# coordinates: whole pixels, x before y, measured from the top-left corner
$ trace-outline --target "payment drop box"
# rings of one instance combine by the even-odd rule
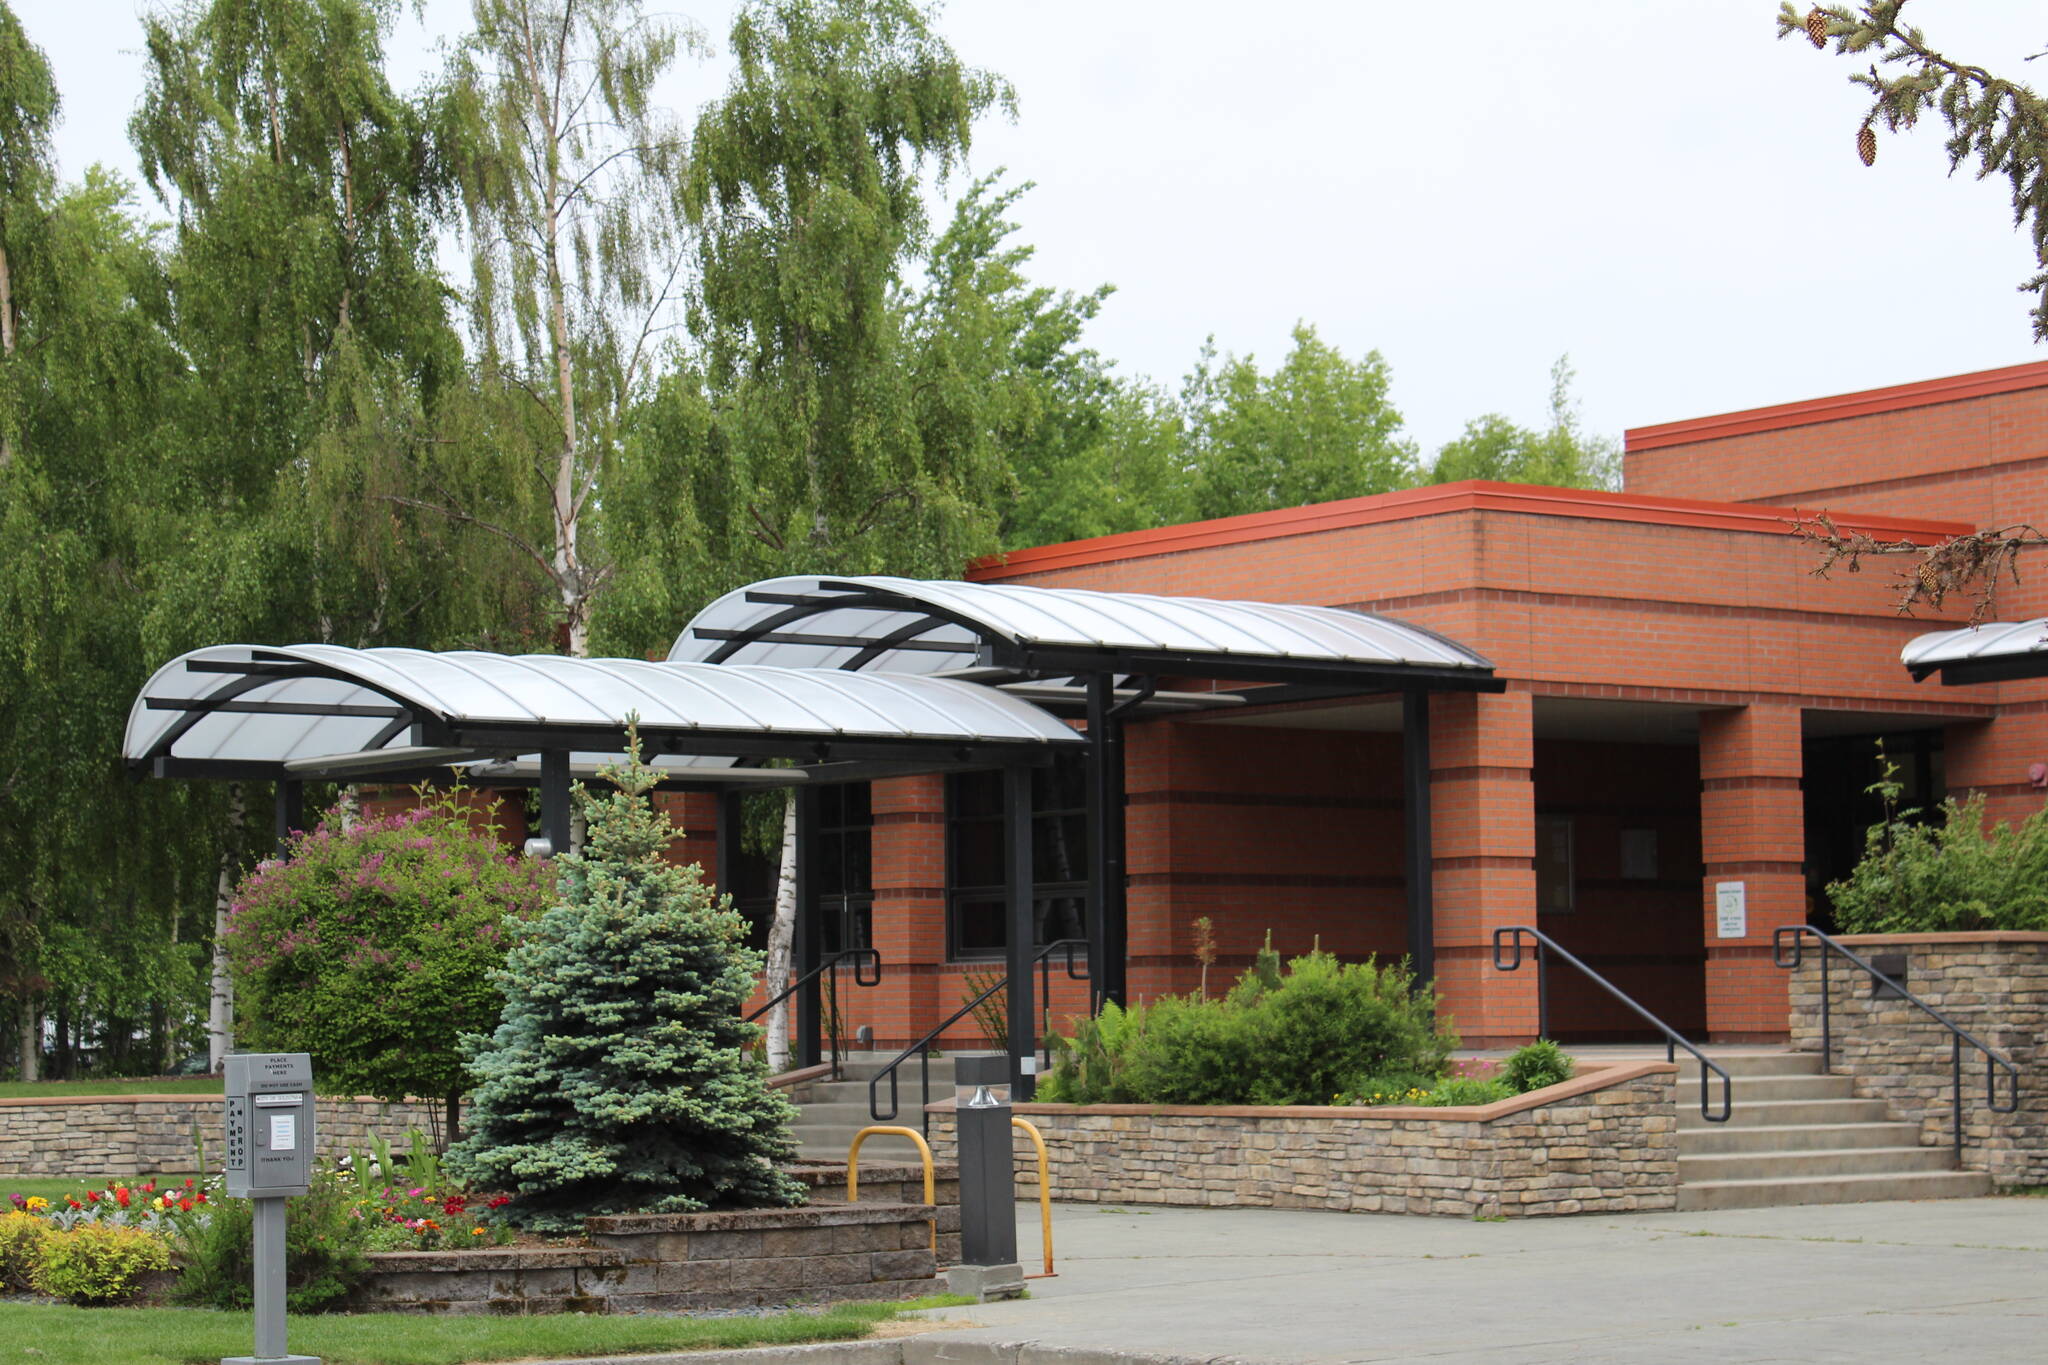
[[[226,1153],[226,1194],[236,1197],[259,1198],[306,1194],[308,1190],[315,1139],[315,1105],[310,1055],[296,1054],[231,1054],[225,1059]]]

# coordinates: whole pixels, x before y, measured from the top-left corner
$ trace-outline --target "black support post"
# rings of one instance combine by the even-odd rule
[[[1025,1072],[1022,1061],[1037,1054],[1031,961],[1035,948],[1034,880],[1032,834],[1032,770],[1026,766],[1013,765],[1004,769],[1005,857],[1008,909],[1007,963],[1008,971],[1008,1032],[1013,1098],[1029,1100],[1035,1089],[1035,1075]]]
[[[801,786],[794,792],[796,819],[794,856],[795,917],[792,947],[792,971],[796,980],[813,974],[822,959],[822,931],[816,894],[817,880],[812,866],[817,822],[817,791]],[[822,1016],[820,983],[814,978],[796,994],[797,1067],[817,1066],[822,1060]]]
[[[737,895],[736,871],[740,855],[743,815],[742,794],[736,790],[725,790],[718,793],[716,835],[714,844],[715,870],[714,884],[722,894]]]
[[[1433,862],[1430,771],[1429,692],[1418,689],[1403,693],[1404,742],[1403,747],[1404,802],[1406,823],[1406,878],[1408,909],[1408,950],[1417,983],[1426,983],[1434,978]]]
[[[568,751],[549,749],[541,753],[541,833],[549,842],[556,857],[570,853],[571,831],[571,804],[570,755]]]
[[[304,828],[304,801],[303,782],[294,779],[280,778],[275,785],[274,812],[274,829],[277,853],[282,856],[287,849],[291,832]]]
[[[1089,749],[1088,790],[1088,823],[1090,856],[1089,921],[1091,994],[1098,1004],[1105,999],[1125,1005],[1127,974],[1126,832],[1124,803],[1122,721],[1113,711],[1114,675],[1097,672],[1088,678],[1087,718]]]

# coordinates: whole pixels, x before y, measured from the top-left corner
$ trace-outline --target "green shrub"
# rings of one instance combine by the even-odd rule
[[[49,1233],[41,1243],[38,1262],[31,1276],[31,1284],[38,1291],[83,1307],[118,1303],[134,1295],[142,1274],[171,1269],[170,1249],[163,1237],[144,1228],[100,1222],[83,1222],[71,1228]]]
[[[1574,1062],[1553,1040],[1541,1039],[1516,1050],[1506,1061],[1500,1076],[1512,1093],[1519,1094],[1567,1081],[1573,1075]]]
[[[1488,1104],[1513,1097],[1517,1093],[1505,1080],[1464,1077],[1446,1077],[1419,1102],[1432,1107],[1473,1106]]]
[[[1922,822],[1918,810],[1897,808],[1900,785],[1893,779],[1897,768],[1886,759],[1883,779],[1868,789],[1884,801],[1885,819],[1868,828],[1864,855],[1846,879],[1827,885],[1840,930],[1851,933],[1936,932],[1971,930],[2048,930],[2048,809],[2035,812],[2015,827],[2002,821],[1986,830],[1983,793],[1941,803],[1937,822]]]
[[[51,1234],[50,1224],[34,1213],[17,1210],[0,1213],[0,1293],[24,1291],[29,1288],[34,1270],[40,1259],[43,1244]]]
[[[553,875],[545,864],[508,855],[490,826],[479,826],[459,793],[444,793],[407,812],[342,828],[332,820],[292,838],[285,860],[264,863],[238,886],[224,941],[233,968],[238,1042],[252,1050],[309,1052],[318,1059],[323,1089],[395,1100],[417,1095],[452,1099],[468,1087],[459,1035],[492,1027],[502,1002],[490,975],[502,963],[509,940],[506,925],[532,918],[546,903]]]
[[[371,1223],[360,1215],[356,1178],[322,1168],[315,1170],[307,1195],[288,1198],[286,1224],[286,1293],[289,1312],[308,1313],[338,1309],[368,1269],[364,1254]],[[179,1229],[175,1245],[183,1271],[173,1294],[175,1301],[190,1306],[242,1311],[251,1308],[254,1259],[253,1202],[245,1199],[220,1199],[207,1220]]]
[[[1076,1020],[1072,1037],[1050,1039],[1055,1066],[1038,1093],[1046,1100],[1077,1103],[1256,1104],[1323,1104],[1376,1078],[1427,1088],[1440,1074],[1457,1037],[1435,1018],[1433,992],[1416,988],[1406,966],[1340,962],[1331,954],[1315,950],[1281,966],[1270,950],[1221,1000],[1169,996],[1145,1006],[1119,1010],[1111,1004],[1094,1020]]]

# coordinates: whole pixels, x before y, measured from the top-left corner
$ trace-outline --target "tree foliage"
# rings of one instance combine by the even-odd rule
[[[1351,361],[1304,323],[1294,328],[1292,349],[1272,374],[1262,374],[1252,356],[1216,358],[1212,345],[1205,350],[1182,390],[1188,430],[1188,459],[1195,473],[1194,510],[1201,517],[1219,517],[1379,493],[1411,485],[1419,474],[1415,444],[1400,435],[1403,419],[1388,397],[1392,372],[1377,350]]]
[[[1803,10],[1783,0],[1777,20],[1778,37],[1798,35],[1822,49],[1832,42],[1836,53],[1863,61],[1866,69],[1850,73],[1850,81],[1870,93],[1870,105],[1858,128],[1857,148],[1866,165],[1875,161],[1877,125],[1894,134],[1915,128],[1923,117],[1935,116],[1945,125],[1951,172],[1974,160],[1978,179],[2002,175],[2009,183],[2015,224],[2027,226],[2042,270],[2021,286],[2036,295],[2032,324],[2037,340],[2048,339],[2048,186],[2048,102],[2025,84],[1938,51],[1919,28],[1900,21],[1907,0],[1876,0],[1860,6],[1826,5]]]
[[[1620,451],[1613,439],[1586,433],[1570,389],[1574,371],[1564,356],[1552,366],[1548,428],[1539,431],[1519,425],[1501,414],[1490,413],[1468,422],[1461,436],[1441,447],[1427,478],[1430,483],[1481,480],[1551,486],[1615,489],[1620,485]]]
[[[676,867],[661,857],[676,833],[648,797],[659,776],[639,760],[637,736],[628,762],[603,774],[617,789],[598,798],[578,790],[590,831],[584,853],[562,857],[558,902],[519,929],[498,981],[504,993],[502,1020],[491,1037],[471,1039],[476,1086],[469,1135],[447,1153],[447,1169],[474,1187],[511,1192],[507,1214],[527,1228],[573,1232],[587,1214],[787,1205],[801,1202],[801,1187],[773,1167],[794,1153],[787,1129],[794,1107],[766,1086],[764,1069],[748,1053],[760,1030],[740,1017],[762,964],[745,945],[745,921],[704,884],[698,866]]]

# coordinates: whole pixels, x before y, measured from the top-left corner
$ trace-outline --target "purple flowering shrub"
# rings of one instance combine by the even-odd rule
[[[263,863],[238,886],[225,939],[233,968],[239,1046],[257,1050],[312,1053],[323,1091],[401,1099],[407,1096],[454,1098],[468,1087],[459,1036],[491,1030],[504,1002],[493,977],[512,939],[508,923],[530,920],[549,904],[553,877],[547,866],[509,853],[490,826],[479,827],[454,794],[425,794],[419,808],[342,829],[331,817],[311,832],[294,833],[285,858]]]

